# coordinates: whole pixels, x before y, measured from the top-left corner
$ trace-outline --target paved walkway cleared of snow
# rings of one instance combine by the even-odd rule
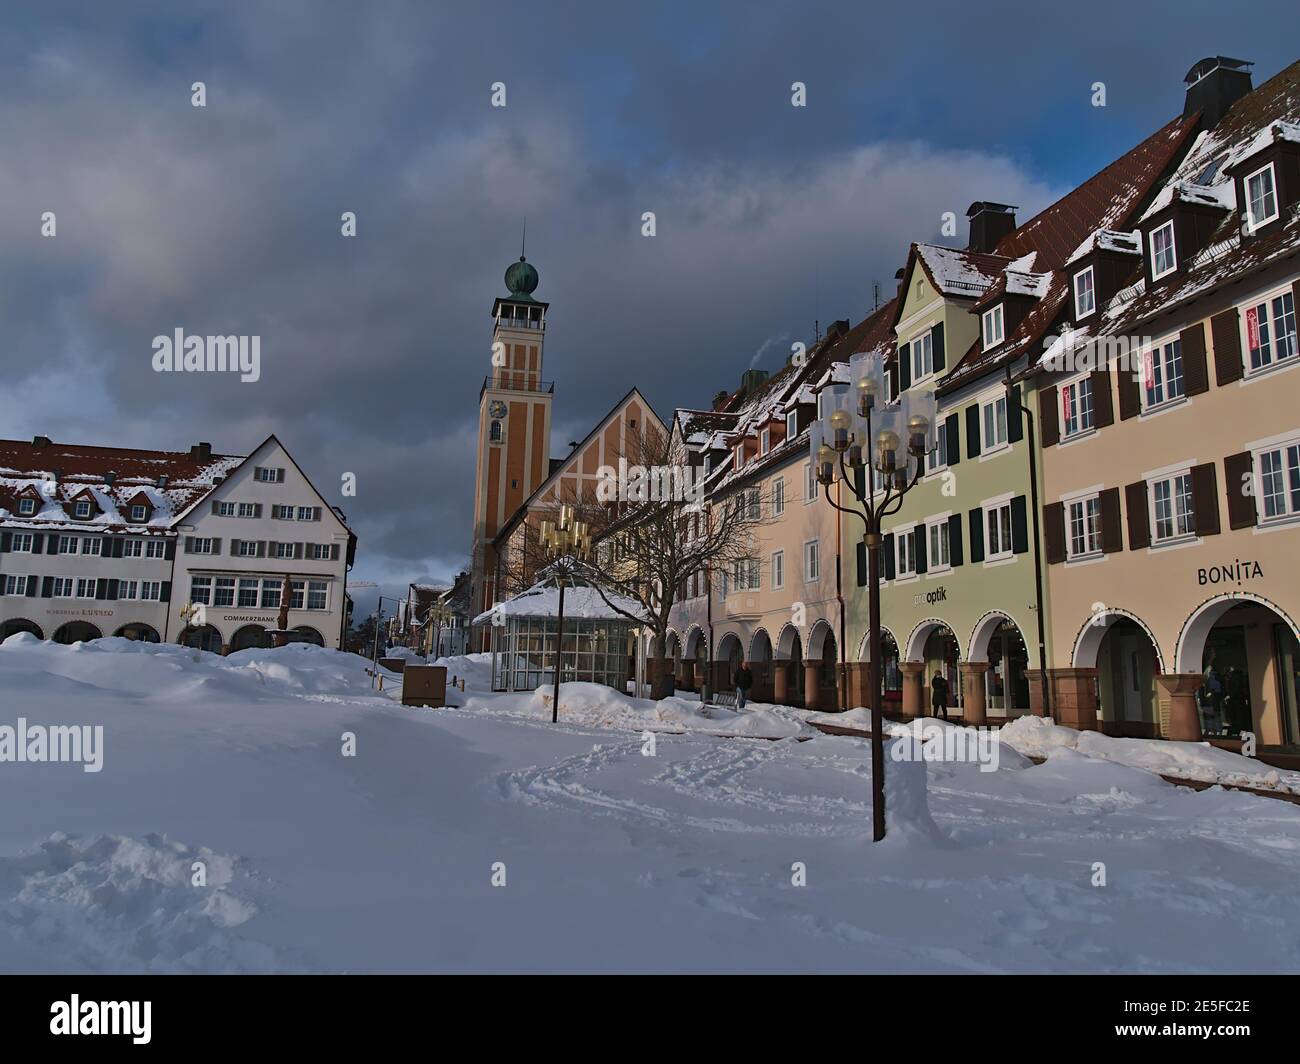
[[[464,709],[407,710],[370,691],[362,659],[304,646],[218,657],[112,640],[63,648],[15,637],[0,647],[0,723],[103,724],[103,771],[88,774],[75,764],[0,763],[0,967],[7,971],[636,971],[1163,972],[1300,970],[1295,894],[1300,871],[1300,808],[1218,788],[1198,793],[1169,785],[1148,771],[1060,745],[1038,766],[1004,748],[996,773],[963,763],[890,763],[891,834],[883,844],[870,842],[870,745],[862,739],[824,735],[763,741],[661,729],[649,754],[636,704],[617,709],[620,726],[535,719],[526,694],[493,701],[472,673]]]

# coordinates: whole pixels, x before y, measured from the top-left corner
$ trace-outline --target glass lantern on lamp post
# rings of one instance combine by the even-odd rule
[[[540,527],[540,541],[545,554],[553,562],[552,569],[559,589],[555,657],[555,670],[552,723],[557,723],[563,660],[563,616],[566,579],[573,564],[585,560],[591,553],[590,529],[587,523],[576,519],[572,506],[561,505],[556,521],[543,520]]]
[[[908,391],[890,403],[882,402],[887,393],[887,369],[884,355],[859,353],[850,360],[851,388],[833,400],[834,409],[811,429],[810,446],[818,481],[827,489],[826,496],[833,508],[861,519],[864,526],[863,540],[868,558],[869,639],[870,655],[868,665],[872,726],[873,837],[877,842],[885,836],[883,725],[883,672],[881,668],[880,565],[883,520],[899,512],[903,499],[924,473],[926,455],[935,448],[936,402],[932,391]],[[847,506],[841,503],[846,489],[853,499]],[[828,488],[839,483],[838,499]]]

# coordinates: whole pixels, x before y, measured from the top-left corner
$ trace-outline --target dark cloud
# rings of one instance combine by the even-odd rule
[[[1282,8],[1226,18],[1218,7],[1073,12],[991,5],[883,14],[878,5],[660,5],[635,11],[595,4],[83,3],[9,12],[0,48],[0,309],[5,321],[6,392],[0,399],[2,434],[179,448],[199,439],[239,452],[275,431],[329,496],[345,471],[358,474],[358,497],[341,500],[361,538],[358,575],[392,584],[455,573],[468,548],[478,390],[489,362],[489,310],[528,216],[529,251],[552,309],[545,375],[557,382],[553,447],[558,452],[635,383],[659,410],[704,403],[753,362],[772,369],[817,320],[859,316],[870,309],[874,281],[886,299],[909,240],[938,238],[939,215],[985,197],[1021,204],[1024,217],[1179,109],[1182,71],[1202,53],[1246,53],[1267,76],[1284,63],[1287,34],[1246,35]],[[179,327],[194,333],[256,333],[262,337],[262,379],[256,384],[150,371],[151,337]],[[1086,106],[1091,81],[1107,80],[1109,107]],[[56,210],[59,237],[41,239],[38,217]],[[790,107],[790,82],[808,83],[809,107]],[[358,214],[358,238],[339,236],[341,211]],[[506,82],[509,107],[489,107],[489,85]],[[190,107],[190,84],[207,82],[208,108]],[[658,236],[640,237],[641,212],[656,212]]]

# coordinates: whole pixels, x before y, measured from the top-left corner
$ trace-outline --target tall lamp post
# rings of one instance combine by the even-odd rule
[[[899,511],[904,497],[923,475],[925,456],[933,448],[936,404],[932,391],[908,392],[894,402],[886,405],[887,373],[884,355],[855,355],[850,362],[851,385],[848,396],[836,397],[831,412],[813,426],[809,444],[819,481],[828,490],[838,478],[857,500],[857,506],[842,506],[827,490],[827,499],[836,510],[859,517],[864,523],[863,540],[868,558],[869,642],[870,651],[868,672],[871,695],[872,737],[873,837],[876,842],[885,837],[884,745],[883,740],[883,672],[881,668],[880,565],[883,520]],[[900,437],[905,432],[906,448],[900,451]],[[861,473],[864,482],[860,487],[856,479]],[[879,475],[880,488],[871,471]]]
[[[563,614],[566,579],[571,571],[565,564],[583,560],[590,554],[591,544],[588,524],[575,519],[572,507],[562,504],[557,521],[544,520],[541,524],[540,539],[544,551],[554,564],[551,568],[559,588],[555,658],[555,672],[552,722],[557,723],[563,660]]]

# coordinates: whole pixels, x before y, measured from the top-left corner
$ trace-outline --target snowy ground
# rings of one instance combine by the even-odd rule
[[[9,971],[1117,971],[1300,971],[1300,926],[1295,919],[1300,853],[1300,806],[1217,788],[1193,793],[1078,742],[1072,750],[1044,731],[1022,739],[1049,759],[1038,767],[1004,747],[997,773],[953,763],[890,764],[891,837],[871,844],[869,745],[861,739],[814,734],[794,711],[704,717],[684,699],[660,705],[566,684],[557,727],[543,695],[490,696],[481,660],[449,663],[468,682],[461,709],[410,711],[371,691],[362,659],[301,645],[222,657],[113,640],[62,648],[18,635],[0,647],[0,724],[104,724],[103,771],[89,774],[74,764],[0,763],[0,968]],[[748,729],[787,735],[775,741],[714,735]],[[656,731],[654,756],[644,756],[643,730]],[[343,757],[344,733],[355,734],[356,757]],[[806,869],[806,887],[791,884],[796,862]],[[192,885],[195,862],[206,868],[206,886]],[[504,864],[505,886],[492,885],[496,863]]]

